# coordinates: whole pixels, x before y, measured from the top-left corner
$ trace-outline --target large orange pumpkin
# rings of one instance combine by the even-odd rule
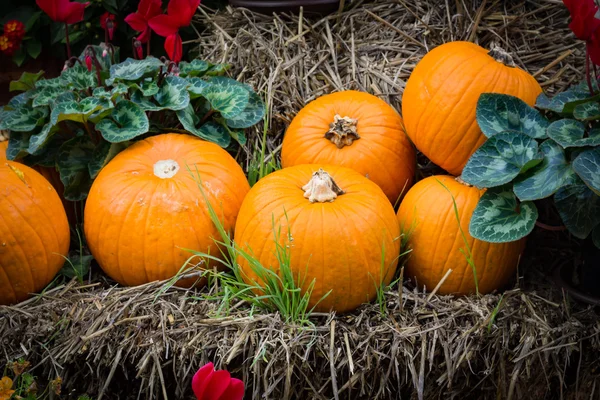
[[[530,74],[515,66],[509,55],[498,48],[489,51],[473,43],[457,41],[440,45],[425,55],[415,68],[407,82],[402,101],[402,114],[406,132],[417,148],[433,162],[455,176],[459,176],[468,159],[486,139],[479,128],[476,119],[476,107],[480,94],[488,92],[506,94],[518,97],[530,105],[534,105],[537,97],[542,91],[541,87]]]
[[[10,304],[25,300],[33,293],[42,289],[52,281],[64,263],[69,250],[70,234],[67,218],[59,197],[56,191],[44,177],[30,167],[12,161],[2,160],[0,164],[0,304]]]
[[[466,256],[468,251],[460,231],[454,208],[453,197],[456,203],[462,230],[471,249],[476,272],[479,292],[488,293],[503,286],[515,272],[520,256],[525,246],[525,238],[518,241],[506,243],[491,243],[478,240],[470,236],[468,228],[472,214],[480,198],[484,191],[457,181],[454,177],[441,175],[426,178],[413,185],[403,200],[397,214],[402,232],[406,235],[411,251],[408,256],[405,272],[405,277],[414,278],[419,286],[424,286],[430,291],[434,289],[450,268],[452,271],[439,289],[439,294],[466,294],[475,293],[475,281],[472,267],[468,264]]]
[[[37,165],[32,168],[39,173],[50,182],[57,192],[60,198],[67,215],[69,223],[74,224],[82,218],[77,218],[78,212],[78,203],[66,200],[63,195],[64,191],[64,186],[60,178],[59,172],[54,168],[44,167]],[[6,152],[9,142],[8,140],[0,142],[0,160],[6,160]]]
[[[265,267],[281,273],[278,262],[275,238],[278,231],[280,245],[289,246],[290,268],[304,294],[313,279],[315,283],[309,305],[319,311],[335,310],[341,312],[353,309],[365,302],[372,301],[381,282],[389,283],[396,270],[400,246],[399,237],[399,225],[392,206],[383,192],[378,186],[355,171],[345,167],[317,165],[300,165],[277,171],[260,180],[250,191],[241,208],[235,230],[235,242],[243,251],[251,253]],[[237,260],[246,283],[263,283],[242,255]],[[329,290],[333,290],[322,302],[318,302]]]
[[[137,285],[157,280],[169,279],[174,276],[192,254],[184,249],[196,250],[216,256],[220,255],[213,239],[220,239],[218,232],[210,218],[207,207],[196,180],[201,179],[205,194],[221,219],[226,230],[232,230],[242,201],[249,189],[249,184],[241,168],[229,154],[217,145],[189,135],[172,133],[151,137],[136,143],[120,153],[103,168],[92,185],[84,210],[84,231],[90,250],[101,267],[111,278],[124,285]],[[179,282],[179,286],[188,286],[194,283],[195,279]]]
[[[281,163],[284,168],[302,164],[327,164],[344,166],[354,169],[380,186],[391,202],[395,204],[401,196],[412,184],[416,162],[414,149],[402,128],[402,119],[392,107],[382,100],[370,94],[357,91],[343,91],[320,97],[306,105],[295,117],[286,131],[282,144]]]

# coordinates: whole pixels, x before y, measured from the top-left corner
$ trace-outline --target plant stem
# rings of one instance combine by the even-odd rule
[[[588,86],[591,96],[595,95],[592,84],[591,79],[590,63],[591,57],[589,53],[589,50],[586,46],[586,77]]]
[[[147,53],[146,56],[147,58],[150,54],[150,48],[151,32],[148,36],[148,40],[146,45],[146,49]]]
[[[563,224],[563,226],[553,226],[545,224],[539,221],[537,221],[536,220],[535,225],[543,229],[550,231],[562,231],[566,230],[566,228]]]
[[[202,124],[215,112],[214,109],[209,110],[206,114],[205,114],[200,123]]]
[[[67,48],[67,54],[69,60],[71,57],[71,52],[69,36],[68,29],[68,24],[65,23],[66,44]]]

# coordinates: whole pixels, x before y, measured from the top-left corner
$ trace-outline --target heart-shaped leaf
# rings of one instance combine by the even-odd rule
[[[503,94],[491,93],[484,93],[479,98],[476,113],[477,122],[481,130],[488,138],[502,132],[511,131],[521,132],[533,138],[546,138],[546,129],[550,122],[536,110],[517,97]]]
[[[187,90],[188,82],[183,78],[172,76],[168,76],[164,80],[158,92],[154,96],[155,99],[160,106],[164,109],[168,109],[176,111],[184,109],[187,107],[190,101],[190,97]]]
[[[472,215],[469,227],[469,232],[474,238],[489,242],[498,243],[515,241],[528,235],[533,229],[538,216],[537,208],[533,202],[525,202],[518,204],[515,196],[509,187],[490,189],[484,193],[476,207]]]
[[[596,120],[600,119],[600,103],[596,102],[588,102],[586,103],[580,104],[575,107],[573,113],[574,118],[583,121],[587,121]]]
[[[14,110],[3,113],[2,118],[0,121],[0,129],[4,130],[8,130],[16,132],[29,132],[34,130],[37,126],[41,126],[44,122],[44,120],[48,114],[48,110],[46,107],[34,108],[26,104],[25,104]]]
[[[249,97],[249,92],[242,84],[233,79],[222,77],[217,77],[210,80],[210,84],[203,89],[201,94],[210,102],[212,108],[221,114],[225,119],[233,119],[243,112],[248,103]]]
[[[477,187],[486,188],[500,186],[512,180],[521,173],[541,162],[543,157],[538,150],[538,144],[536,140],[524,134],[515,132],[506,132],[497,134],[486,141],[469,159],[460,177],[466,182]]]
[[[135,81],[143,77],[143,76],[157,72],[163,64],[159,59],[152,57],[148,57],[142,60],[136,60],[128,57],[124,62],[111,66],[110,71],[110,78],[106,80],[107,85],[112,85],[115,80]]]
[[[203,96],[203,93],[207,88],[210,84],[209,82],[199,78],[195,77],[193,78],[188,79],[189,84],[187,89],[190,93],[192,99],[202,96]]]
[[[572,147],[595,146],[600,145],[600,128],[591,129],[587,138],[585,136],[585,126],[582,122],[571,119],[563,119],[554,122],[549,126],[547,132],[549,137],[565,148]]]
[[[88,97],[78,102],[72,101],[59,103],[53,108],[51,116],[51,124],[55,125],[59,122],[65,120],[70,120],[82,123],[85,123],[88,117],[93,113],[106,106],[107,105],[104,100],[93,97]]]
[[[11,134],[6,152],[6,158],[9,160],[16,160],[21,158],[27,155],[27,150],[29,143],[29,139],[31,135],[29,132],[11,132]]]
[[[91,178],[95,179],[102,168],[119,153],[123,150],[128,147],[129,142],[117,143],[101,142],[95,149],[93,153],[92,157],[88,165],[88,171]]]
[[[583,239],[587,237],[595,226],[600,223],[600,197],[590,190],[588,186],[578,179],[576,183],[560,188],[556,193],[554,197],[556,207],[564,224],[571,233],[578,238]]]
[[[164,107],[156,104],[149,98],[143,96],[141,92],[136,90],[131,96],[131,101],[139,106],[142,110],[147,111],[159,111],[164,110]]]
[[[75,89],[80,90],[86,90],[89,88],[95,87],[98,85],[97,81],[96,74],[87,70],[87,68],[81,65],[77,64],[72,67],[67,69],[62,73],[61,77],[66,80],[69,86]]]
[[[521,201],[530,201],[542,199],[550,196],[556,192],[559,188],[571,182],[573,178],[574,174],[573,168],[566,158],[564,151],[561,146],[551,140],[546,140],[540,145],[539,149],[544,155],[542,162],[517,178],[513,188],[516,195]]]
[[[573,162],[573,169],[586,185],[600,197],[600,149],[599,147],[582,152],[578,155]]]
[[[211,65],[205,74],[207,75],[214,76],[222,75],[224,73],[230,68],[230,65],[226,64],[214,64],[216,65]]]
[[[142,82],[136,83],[133,84],[132,87],[138,89],[145,97],[153,96],[158,93],[159,89],[158,85],[157,85],[156,81],[152,80],[143,80]]]
[[[185,130],[201,138],[215,143],[222,147],[228,146],[231,138],[228,131],[224,127],[213,121],[210,121],[204,124],[200,128],[196,128],[196,124],[198,124],[199,119],[196,115],[192,106],[188,105],[184,110],[177,111],[178,118]]]
[[[226,119],[226,122],[229,127],[241,129],[250,127],[256,124],[264,117],[265,111],[265,106],[261,98],[253,90],[249,94],[249,99],[245,109],[233,118]]]
[[[38,89],[50,87],[58,88],[59,87],[65,88],[68,84],[68,82],[64,77],[60,76],[59,77],[48,79],[39,80],[35,85]]]
[[[47,87],[39,90],[35,96],[32,103],[33,107],[43,106],[52,104],[57,98],[59,96],[65,93],[65,89],[62,87]]]
[[[35,154],[47,144],[52,135],[58,131],[58,128],[49,123],[44,126],[40,132],[31,136],[29,142],[29,146],[27,150],[29,154]]]
[[[542,110],[551,111],[561,114],[568,114],[573,113],[576,106],[593,100],[597,97],[590,97],[589,90],[585,91],[574,87],[564,92],[558,94],[551,98],[542,93],[538,97],[536,103],[536,107]]]
[[[108,141],[112,143],[117,143],[127,141],[145,133],[149,131],[149,121],[145,112],[137,105],[131,101],[121,100],[116,106],[111,114],[111,118],[104,119],[96,125],[96,129],[101,132],[102,136]]]
[[[180,72],[180,76],[185,77],[187,76],[190,77],[203,75],[209,68],[210,64],[203,60],[195,59],[190,62],[182,62],[179,64]]]
[[[79,136],[69,140],[62,145],[57,156],[57,167],[60,174],[60,178],[65,187],[64,192],[65,199],[72,201],[80,201],[86,198],[92,183],[88,170],[88,163],[95,149],[95,147],[88,136]]]

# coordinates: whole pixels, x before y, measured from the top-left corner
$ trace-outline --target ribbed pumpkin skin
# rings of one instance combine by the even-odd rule
[[[455,176],[459,176],[469,158],[486,140],[479,128],[476,119],[476,107],[480,94],[489,92],[513,95],[521,99],[530,105],[534,105],[537,97],[542,91],[541,87],[531,75],[519,68],[506,66],[489,55],[487,50],[473,43],[456,41],[440,45],[425,55],[415,68],[407,82],[402,101],[402,114],[406,132],[417,148],[433,162]]]
[[[281,229],[280,244],[285,245],[291,243],[287,240],[288,226],[293,239],[290,252],[291,268],[295,276],[305,277],[302,291],[306,290],[312,280],[316,280],[309,307],[314,306],[330,289],[334,291],[316,306],[316,310],[325,311],[332,309],[339,312],[349,311],[376,297],[376,283],[381,282],[382,268],[385,283],[389,283],[395,272],[400,247],[399,228],[393,208],[379,187],[353,170],[339,166],[301,165],[277,171],[260,180],[250,191],[243,204],[236,224],[235,243],[245,251],[250,251],[265,266],[278,271],[273,220],[277,229]],[[339,196],[332,202],[311,203],[304,196],[303,186],[309,182],[312,174],[322,167],[346,193]],[[261,282],[241,255],[238,260],[246,282]],[[385,268],[382,267],[382,248],[385,248]]]
[[[38,292],[51,282],[63,265],[69,249],[70,233],[67,218],[59,197],[52,185],[41,175],[30,167],[13,161],[1,160],[0,165],[0,304],[5,305],[22,301],[30,297],[30,293]]]
[[[348,167],[357,171],[379,185],[391,202],[395,204],[402,193],[405,193],[412,184],[416,163],[415,150],[403,130],[401,117],[393,108],[384,101],[370,94],[357,91],[342,91],[322,96],[306,105],[295,117],[286,131],[282,145],[281,160],[283,168],[304,164],[327,164]],[[342,117],[347,116],[357,120],[357,131],[360,137],[351,144],[340,149],[328,139],[324,137],[336,114]]]
[[[450,176],[432,176],[417,182],[406,195],[398,211],[398,217],[402,231],[409,234],[408,244],[412,250],[407,261],[404,275],[409,278],[415,278],[421,288],[424,284],[429,291],[433,290],[449,269],[453,270],[437,292],[441,294],[466,294],[475,293],[475,285],[472,270],[461,250],[467,252],[459,227],[453,205],[452,196],[456,202],[461,226],[471,250],[476,268],[480,293],[485,294],[503,286],[515,273],[520,255],[525,247],[525,238],[518,241],[507,243],[489,243],[472,238],[469,233],[469,225],[472,214],[480,198],[484,191],[460,183]],[[443,183],[450,191],[451,195],[439,182]]]
[[[77,223],[76,210],[76,205],[72,202],[65,199],[63,195],[64,187],[57,169],[38,166],[34,166],[34,169],[50,182],[57,192],[60,198],[67,215],[69,223]],[[6,152],[9,141],[4,141],[0,143],[0,160],[6,160]]]
[[[210,219],[205,202],[194,178],[197,168],[206,195],[220,217],[226,230],[233,229],[241,203],[249,189],[249,184],[241,168],[231,156],[219,146],[188,135],[172,133],[155,136],[138,142],[120,153],[104,167],[92,185],[84,210],[84,231],[90,250],[106,274],[121,284],[132,286],[173,277],[192,254],[183,249],[191,249],[209,253],[216,256],[221,255],[212,238],[221,240],[216,228]],[[162,160],[175,160],[179,165],[179,169],[174,176],[164,179],[155,175],[154,170],[155,163]],[[181,286],[190,286],[194,279],[177,282]],[[194,177],[187,169],[187,165],[193,171]]]

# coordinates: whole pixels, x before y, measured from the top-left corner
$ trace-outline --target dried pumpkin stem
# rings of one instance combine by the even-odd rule
[[[333,202],[337,197],[337,196],[345,193],[335,182],[331,176],[327,172],[320,168],[318,171],[314,172],[310,181],[301,188],[305,191],[304,197],[309,199],[310,203],[319,202]]]
[[[350,146],[354,140],[361,139],[358,134],[356,125],[358,121],[357,119],[353,119],[347,116],[343,117],[337,114],[334,117],[334,121],[330,125],[330,129],[326,132],[324,137],[332,142],[340,149],[346,146]]]
[[[499,46],[497,44],[493,44],[488,54],[497,61],[500,62],[509,67],[516,67],[513,57],[507,52]]]

